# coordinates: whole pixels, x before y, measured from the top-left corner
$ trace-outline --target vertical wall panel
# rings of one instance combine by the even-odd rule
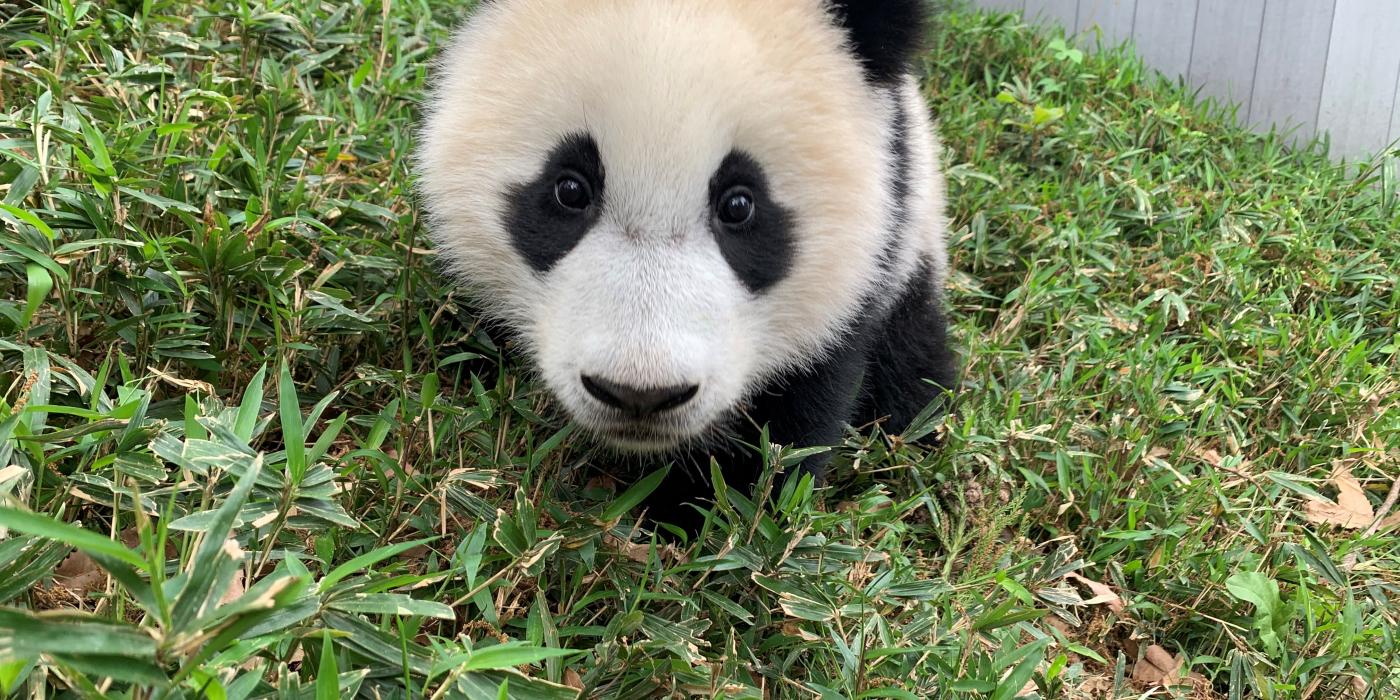
[[[1139,54],[1147,64],[1171,77],[1186,76],[1189,70],[1196,20],[1198,0],[1141,0],[1137,9],[1133,32],[1133,38]],[[1219,0],[1204,0],[1211,3]]]
[[[1314,136],[1337,0],[1268,0],[1265,11],[1251,103],[1248,115],[1249,122],[1264,129],[1275,126],[1282,130],[1297,126],[1296,139],[1306,140]]]
[[[1400,156],[1400,136],[1400,76],[1397,76],[1397,82],[1393,98],[1392,113],[1392,118],[1388,136],[1387,145],[1397,150],[1397,156]]]
[[[980,0],[978,4],[989,9],[1005,11],[1014,11],[1019,12],[1024,10],[1025,6],[1025,0]]]
[[[1359,157],[1382,148],[1387,141],[1393,114],[1397,78],[1400,74],[1400,54],[1397,50],[1397,39],[1400,35],[1400,3],[1395,0],[1345,0],[1337,4],[1318,119],[1320,129],[1331,132],[1334,152],[1339,156]]]
[[[1265,0],[1230,0],[1224,1],[1204,0],[1199,3],[1189,77],[1192,84],[1200,86],[1202,95],[1243,105],[1239,117],[1246,117],[1260,44],[1260,30],[1263,17]]]
[[[1078,6],[1078,0],[1027,0],[1024,12],[1027,19],[1038,22],[1057,23],[1070,31],[1077,26]]]
[[[1119,45],[1133,38],[1134,17],[1140,0],[1084,0],[1080,0],[1076,31],[1086,34],[1084,43],[1092,47],[1094,43],[1093,28],[1101,28],[1103,45],[1111,47]],[[1150,3],[1155,0],[1141,0]]]

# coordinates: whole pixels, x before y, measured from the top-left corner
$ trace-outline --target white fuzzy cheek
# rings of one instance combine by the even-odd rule
[[[745,304],[751,303],[718,252],[696,243],[655,242],[635,243],[605,228],[592,232],[547,275],[531,332],[536,342],[540,370],[553,391],[576,413],[586,413],[594,404],[581,387],[581,375],[599,376],[614,382],[649,388],[700,385],[699,395],[683,416],[701,423],[730,408],[741,398],[754,368],[754,333],[744,319]]]

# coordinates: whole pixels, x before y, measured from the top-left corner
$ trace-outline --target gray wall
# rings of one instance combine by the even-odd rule
[[[1131,40],[1147,63],[1170,76],[1182,76],[1205,95],[1237,103],[1241,118],[1265,131],[1272,125],[1284,130],[1296,127],[1295,134],[1303,140],[1323,131],[1331,135],[1334,155],[1366,159],[1400,138],[1400,0],[975,0],[981,7],[1021,11],[1031,20],[1059,23],[1092,45],[1095,27],[1102,31],[1105,44],[1114,45]]]

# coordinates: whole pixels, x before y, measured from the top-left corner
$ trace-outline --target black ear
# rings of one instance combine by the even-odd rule
[[[910,68],[912,59],[918,50],[925,35],[928,13],[927,0],[831,0],[830,7],[841,25],[849,34],[853,49],[862,62],[870,79],[876,82],[890,82],[904,75]]]

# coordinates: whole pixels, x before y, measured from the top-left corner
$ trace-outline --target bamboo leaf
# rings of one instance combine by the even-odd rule
[[[71,524],[60,522],[44,516],[7,506],[0,506],[0,527],[6,527],[15,531],[47,538],[68,544],[91,555],[102,554],[142,570],[148,572],[146,560],[120,543],[102,535]]]

